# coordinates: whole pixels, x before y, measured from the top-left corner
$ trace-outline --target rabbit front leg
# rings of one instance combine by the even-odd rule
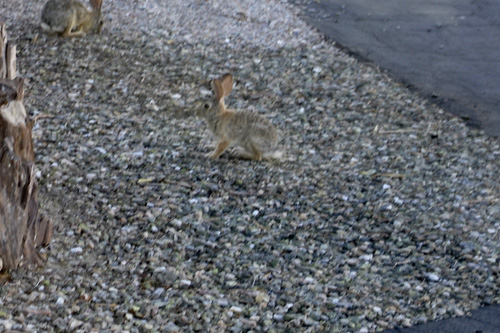
[[[214,152],[209,155],[208,157],[214,159],[218,158],[228,147],[230,143],[228,140],[224,140],[220,142],[219,142]]]

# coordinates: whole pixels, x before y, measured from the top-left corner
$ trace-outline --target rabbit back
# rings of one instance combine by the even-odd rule
[[[49,0],[43,7],[41,16],[42,26],[45,30],[55,33],[61,33],[71,24],[73,19],[81,19],[86,14],[87,10],[80,2],[71,0]]]
[[[246,111],[238,111],[234,113],[232,121],[228,122],[228,127],[226,131],[227,135],[238,145],[243,147],[248,150],[250,149],[250,144],[252,144],[259,150],[263,152],[269,152],[275,150],[277,146],[278,140],[277,132],[273,124],[266,118],[254,112]]]
[[[55,33],[62,34],[72,29],[77,28],[81,30],[81,32],[89,32],[90,30],[98,28],[100,16],[100,9],[93,8],[90,12],[80,1],[74,0],[50,0],[43,6],[41,17],[42,25],[42,29],[50,33]]]
[[[280,158],[281,153],[278,149],[278,134],[276,129],[272,123],[265,117],[257,113],[248,111],[238,111],[226,109],[224,99],[231,92],[233,85],[233,80],[232,75],[228,73],[223,76],[219,79],[214,79],[212,83],[214,90],[214,99],[212,103],[205,103],[197,110],[197,114],[205,119],[210,130],[218,140],[218,144],[216,150],[208,157],[217,158],[230,146],[243,148],[244,152],[241,156],[247,158],[260,161],[263,158]]]
[[[254,112],[245,111],[226,110],[211,119],[207,119],[208,124],[211,131],[218,140],[230,142],[230,146],[240,147],[249,153],[257,152],[265,157],[270,156],[277,150],[278,140],[278,135],[275,127],[268,119]]]

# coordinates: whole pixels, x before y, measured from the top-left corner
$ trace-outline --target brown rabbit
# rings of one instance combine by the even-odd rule
[[[89,0],[92,9],[90,12],[79,0],[50,0],[43,6],[41,17],[41,25],[42,29],[49,33],[55,33],[65,37],[79,37],[91,32],[100,33],[103,24],[101,20],[101,12],[102,0]]]
[[[233,87],[233,78],[231,74],[227,74],[219,79],[214,79],[212,83],[215,95],[212,103],[206,103],[197,111],[197,115],[205,119],[211,131],[217,139],[218,143],[216,149],[208,157],[215,159],[219,157],[228,147],[233,146],[243,148],[243,152],[240,152],[240,157],[259,161],[263,159],[276,158],[281,158],[281,152],[277,150],[278,138],[276,129],[270,121],[257,113],[246,111],[238,111],[226,109],[224,102],[224,98],[230,93]]]

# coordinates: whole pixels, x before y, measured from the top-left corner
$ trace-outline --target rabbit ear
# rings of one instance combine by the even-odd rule
[[[91,7],[95,9],[101,9],[102,4],[102,0],[89,0]]]
[[[218,79],[214,79],[212,83],[215,94],[214,100],[217,104],[218,103],[224,98],[224,92],[223,87],[220,80]]]
[[[223,95],[224,97],[228,95],[231,91],[233,87],[233,78],[231,74],[229,73],[227,74],[225,74],[221,79],[221,83],[223,90]]]

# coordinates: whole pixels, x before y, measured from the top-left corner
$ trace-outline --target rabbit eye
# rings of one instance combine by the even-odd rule
[[[204,104],[204,108],[207,109],[209,109],[210,105],[209,107],[209,104]]]

